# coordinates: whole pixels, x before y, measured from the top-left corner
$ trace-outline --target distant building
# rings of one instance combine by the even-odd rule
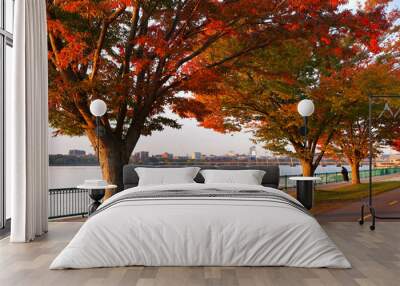
[[[231,158],[235,158],[239,155],[237,153],[233,151],[229,151],[226,155],[226,156]]]
[[[140,151],[142,152],[137,152],[132,155],[132,158],[134,162],[145,162],[149,160],[150,156],[149,157],[149,152],[147,151]]]
[[[256,161],[257,157],[256,147],[255,146],[251,146],[249,149],[249,160],[252,161]]]
[[[176,155],[172,158],[175,160],[181,161],[185,161],[189,159],[190,158],[186,155]]]
[[[202,153],[200,152],[193,152],[192,157],[193,160],[201,160],[202,158]]]
[[[148,160],[149,158],[149,152],[147,151],[140,151],[142,152],[138,152],[138,160],[143,162]]]
[[[173,154],[166,152],[165,152],[161,154],[161,158],[166,159],[173,159]]]
[[[86,152],[83,150],[69,150],[69,155],[72,156],[78,157],[82,157],[86,155]]]

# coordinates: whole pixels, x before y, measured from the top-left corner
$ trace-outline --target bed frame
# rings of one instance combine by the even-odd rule
[[[262,181],[262,185],[266,187],[278,188],[279,184],[280,174],[279,166],[258,166],[254,165],[240,166],[222,166],[188,165],[164,165],[156,166],[128,164],[124,166],[123,171],[123,179],[124,189],[135,187],[138,185],[139,178],[135,170],[136,167],[161,168],[168,168],[191,167],[198,167],[202,169],[207,169],[230,170],[262,170],[266,171]],[[204,179],[202,175],[198,173],[194,180],[198,183],[204,183]]]

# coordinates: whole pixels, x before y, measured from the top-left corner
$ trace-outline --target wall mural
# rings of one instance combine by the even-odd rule
[[[390,13],[393,9],[393,3],[379,3],[357,6],[336,1],[305,1],[302,5],[291,2],[276,6],[274,1],[253,1],[258,9],[244,1],[229,3],[222,1],[137,1],[100,1],[103,5],[84,5],[81,1],[55,2],[47,3],[49,42],[50,189],[73,188],[86,179],[102,179],[122,189],[123,165],[130,163],[149,165],[280,165],[280,189],[293,190],[295,183],[288,178],[293,175],[320,176],[321,184],[315,198],[317,204],[326,205],[330,200],[352,202],[366,196],[356,192],[357,188],[369,189],[363,183],[368,174],[368,94],[400,93],[397,45],[388,45],[387,40],[397,38],[397,17]],[[381,122],[387,114],[397,119],[400,114],[398,106],[383,102],[372,128],[377,131],[373,141],[377,156],[374,160],[374,176],[383,176],[400,172],[398,154],[397,125]],[[298,113],[297,106],[302,99],[311,99],[315,108],[304,129],[304,118]],[[345,187],[337,185],[348,194],[343,196],[329,192],[323,185],[344,182],[349,182]],[[90,106],[95,99],[105,103],[105,113],[97,117]],[[400,187],[400,183],[380,183],[385,192]]]

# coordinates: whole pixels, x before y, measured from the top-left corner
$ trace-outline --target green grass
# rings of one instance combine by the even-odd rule
[[[350,185],[339,187],[334,189],[326,190],[316,190],[315,195],[315,203],[323,202],[344,201],[351,201],[358,200],[364,198],[368,196],[368,184],[365,183],[357,185]],[[400,181],[388,181],[386,182],[379,182],[373,183],[373,194],[375,195],[386,192],[394,190],[400,188]]]

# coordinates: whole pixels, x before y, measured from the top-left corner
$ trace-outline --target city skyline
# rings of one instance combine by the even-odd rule
[[[195,152],[200,152],[204,154],[210,154],[221,155],[231,151],[241,154],[247,154],[249,150],[252,146],[256,146],[257,154],[262,155],[270,155],[270,152],[262,148],[261,144],[255,144],[251,140],[251,133],[243,131],[227,134],[218,133],[212,130],[203,128],[198,126],[196,120],[192,119],[179,119],[179,123],[183,126],[181,129],[166,128],[162,131],[155,132],[150,136],[142,136],[133,152],[147,151],[153,154],[160,154],[164,152],[169,152],[178,155],[186,155]],[[61,136],[53,137],[51,129],[49,127],[49,154],[67,154],[70,149],[77,149],[86,151],[88,153],[94,153],[92,146],[86,136],[77,137]],[[168,111],[168,116],[172,118],[177,118],[177,116]]]
[[[196,120],[192,119],[180,119],[179,121],[182,125],[181,129],[164,128],[166,130],[155,132],[150,136],[142,136],[139,141],[132,155],[137,152],[147,151],[152,155],[157,155],[166,152],[179,156],[191,155],[195,152],[199,152],[206,155],[225,155],[230,152],[238,154],[248,154],[250,149],[254,146],[256,148],[257,156],[273,156],[271,152],[262,148],[262,146],[251,141],[251,133],[242,131],[228,134],[223,134],[197,126]],[[61,136],[53,137],[51,128],[49,128],[49,154],[68,154],[71,149],[83,150],[87,153],[95,154],[95,152],[86,136],[77,137]],[[399,152],[387,147],[382,150],[384,154],[398,154]],[[199,137],[204,140],[198,140]]]

